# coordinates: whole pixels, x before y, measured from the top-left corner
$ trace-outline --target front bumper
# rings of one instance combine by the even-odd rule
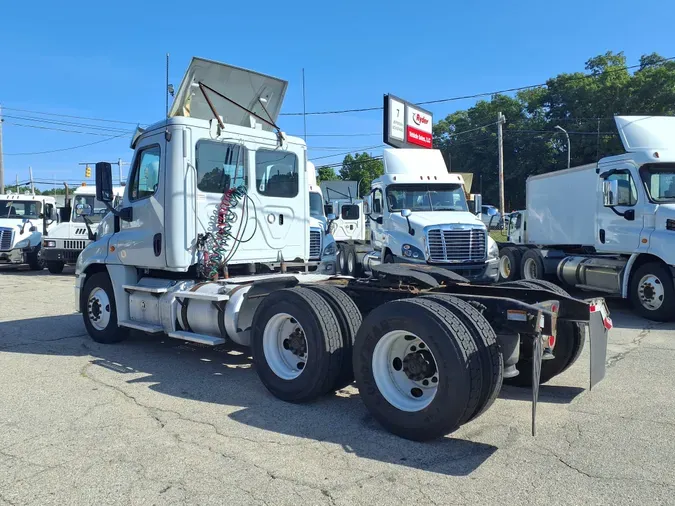
[[[42,255],[43,259],[47,262],[62,262],[68,264],[75,264],[79,255],[82,250],[78,250],[66,249],[59,248],[43,247],[42,251]]]
[[[75,310],[77,313],[81,312],[80,302],[81,292],[83,287],[82,285],[85,278],[84,273],[76,273],[75,276],[74,294]]]
[[[4,251],[0,252],[0,264],[22,264],[27,263],[27,252],[29,249],[24,250],[20,249],[12,249],[14,250]]]
[[[426,264],[436,267],[440,267],[456,273],[464,277],[473,283],[479,284],[490,283],[496,283],[499,278],[499,258],[495,258],[479,263],[435,263],[427,262]],[[416,264],[421,262],[415,262],[409,261],[403,257],[394,257],[396,263],[407,263]]]

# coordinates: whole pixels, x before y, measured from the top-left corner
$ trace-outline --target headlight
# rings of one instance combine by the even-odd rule
[[[49,248],[51,248],[56,247],[56,243],[55,240],[44,240],[43,242],[43,246]]]
[[[488,257],[491,258],[498,258],[499,256],[499,248],[496,241],[490,237],[488,237]]]
[[[402,247],[402,256],[406,258],[417,260],[425,260],[425,256],[423,252],[418,248],[412,245],[408,244],[404,244]]]
[[[31,239],[27,238],[21,241],[16,244],[15,248],[20,249],[22,249],[30,246],[30,240]]]
[[[327,245],[324,249],[323,254],[323,256],[331,256],[335,255],[337,251],[337,247],[335,242],[331,242],[331,243]]]

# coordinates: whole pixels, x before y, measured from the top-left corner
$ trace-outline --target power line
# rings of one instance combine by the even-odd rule
[[[38,152],[12,153],[5,153],[4,156],[20,156],[37,155],[48,154],[78,149],[81,148],[102,143],[128,135],[129,134],[126,133],[110,137],[85,144],[71,147]]]
[[[344,155],[350,154],[354,151],[352,150],[341,153],[337,153],[332,155],[326,155],[309,159],[309,161],[311,161],[339,156]],[[372,149],[376,149],[387,145],[383,144],[378,144],[380,145],[376,145],[362,148],[360,151],[366,151]]]
[[[24,109],[15,108],[3,106],[3,110],[8,110],[38,114],[68,118],[94,121],[114,123],[134,125],[140,125],[140,123],[136,122],[125,121],[108,119],[104,118],[99,118],[79,116],[70,115],[40,111]]]
[[[414,103],[414,105],[428,105],[462,100],[515,92],[548,86],[546,82],[539,84],[509,88],[495,91],[472,94],[432,100],[423,101]],[[564,80],[565,83],[580,80],[599,77],[616,72],[630,70],[641,67],[641,64],[610,69],[603,72],[591,74],[585,74],[581,76],[570,77]],[[350,109],[308,112],[305,115],[327,115],[374,111],[384,109],[381,106],[377,107],[355,108]],[[282,116],[302,116],[304,112],[293,112],[291,113],[281,113]],[[662,60],[660,64],[670,61],[675,60],[675,57],[670,57]]]
[[[65,129],[36,125],[18,123],[11,121],[6,121],[3,123],[7,124],[20,127],[31,128],[69,133],[73,133],[83,135],[93,135],[106,137],[110,137],[110,133],[90,132],[67,129]],[[120,135],[129,135],[131,132],[125,132]]]

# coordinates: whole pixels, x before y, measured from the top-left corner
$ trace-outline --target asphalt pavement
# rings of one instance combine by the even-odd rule
[[[367,411],[352,387],[307,406],[283,403],[269,394],[259,381],[246,351],[201,347],[168,338],[135,334],[122,344],[105,346],[93,342],[86,334],[80,314],[74,313],[72,269],[59,276],[4,267],[0,268],[0,505],[208,504],[229,505],[361,505],[430,504],[446,505],[537,504],[574,505],[675,504],[675,325],[651,323],[636,317],[618,301],[610,305],[615,326],[610,335],[607,377],[590,392],[588,388],[589,356],[588,345],[576,365],[541,389],[536,438],[530,434],[530,391],[506,386],[491,410],[450,436],[432,443],[409,442],[382,430]]]

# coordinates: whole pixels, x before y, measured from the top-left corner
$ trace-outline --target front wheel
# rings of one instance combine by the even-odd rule
[[[123,341],[128,335],[128,329],[119,327],[118,323],[114,293],[110,279],[106,272],[99,272],[90,276],[85,283],[81,298],[81,310],[86,328],[91,338],[98,343],[111,344]]]
[[[28,260],[29,266],[31,270],[42,271],[45,267],[45,263],[42,257],[41,247],[38,247],[36,250],[28,254]]]
[[[650,320],[666,322],[673,320],[673,311],[675,307],[675,289],[673,285],[673,276],[667,267],[659,263],[654,262],[642,265],[632,275],[629,295],[635,311],[641,316]]]
[[[48,271],[53,274],[60,274],[63,272],[65,264],[62,262],[54,261],[50,261],[46,263]]]

